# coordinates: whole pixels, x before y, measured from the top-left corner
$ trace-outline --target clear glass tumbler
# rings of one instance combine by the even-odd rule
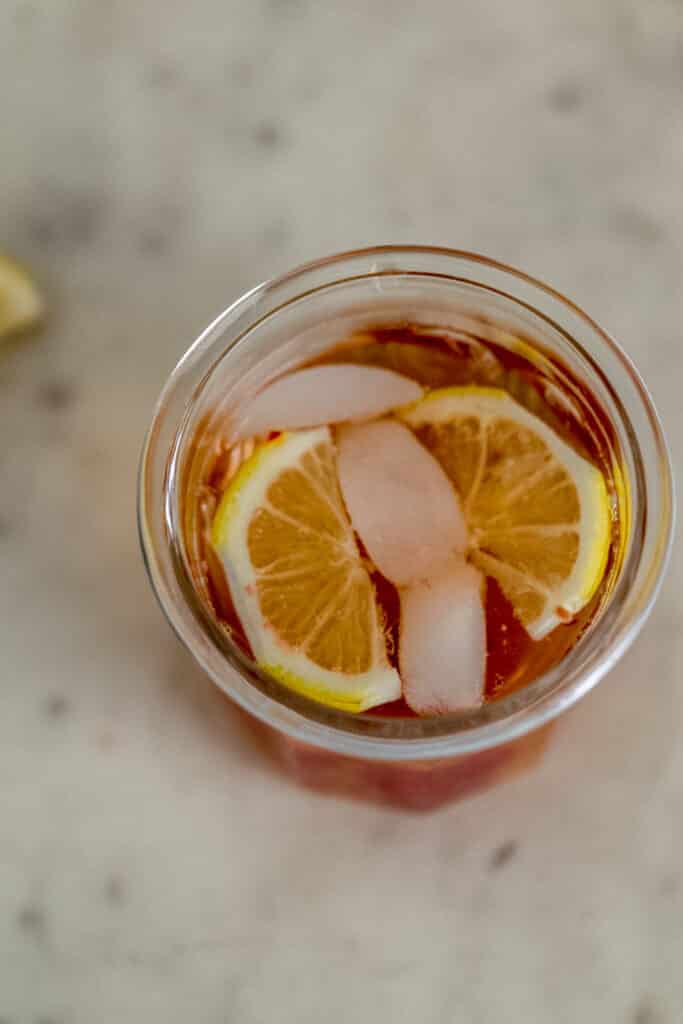
[[[598,683],[633,641],[651,610],[667,560],[673,523],[672,477],[667,449],[654,406],[633,364],[610,336],[567,298],[523,273],[475,254],[437,248],[388,246],[334,255],[254,288],[222,313],[192,345],[170,375],[157,404],[143,450],[139,483],[139,525],[142,548],[152,586],[172,627],[205,671],[267,737],[284,771],[313,788],[426,810],[467,794],[533,765],[544,751],[552,721]],[[371,714],[355,715],[327,708],[290,691],[260,671],[217,625],[193,577],[181,527],[181,493],[190,458],[195,459],[203,437],[209,441],[231,410],[250,399],[264,381],[316,355],[363,326],[404,322],[456,329],[473,323],[500,345],[520,336],[559,359],[599,402],[611,420],[623,479],[626,540],[619,573],[598,616],[573,650],[560,663],[524,689],[469,713],[429,719],[384,718]]]

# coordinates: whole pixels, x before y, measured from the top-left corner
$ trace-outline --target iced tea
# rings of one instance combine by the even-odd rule
[[[333,256],[259,287],[223,313],[179,362],[160,399],[142,457],[139,528],[152,583],[173,627],[205,669],[275,749],[283,768],[310,787],[421,809],[431,808],[524,770],[540,758],[552,721],[598,681],[635,636],[650,610],[671,539],[671,472],[655,411],[636,372],[615,343],[571,302],[523,274],[478,256],[446,250],[388,247]]]
[[[595,399],[559,361],[521,339],[514,351],[473,332],[451,332],[408,325],[376,327],[346,339],[308,365],[380,367],[410,379],[432,394],[448,389],[482,388],[502,391],[544,423],[577,454],[597,469],[605,483],[609,516],[609,533],[599,581],[586,603],[573,614],[559,609],[561,621],[537,640],[526,630],[497,576],[483,573],[486,651],[482,699],[491,702],[528,684],[563,658],[579,640],[598,612],[620,563],[621,525],[618,464],[610,421]],[[263,440],[277,438],[277,430],[232,442],[229,422],[212,437],[197,436],[194,458],[188,461],[184,492],[183,522],[194,582],[213,615],[247,654],[253,653],[230,592],[225,569],[211,539],[212,526],[223,495]],[[366,558],[386,637],[387,658],[394,667],[399,667],[400,633],[400,601],[398,587]],[[402,696],[365,712],[392,717],[415,715]],[[429,426],[415,427],[417,439],[430,448]],[[355,539],[364,555],[362,536]]]

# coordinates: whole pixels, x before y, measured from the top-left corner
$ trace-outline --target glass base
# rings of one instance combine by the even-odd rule
[[[285,772],[299,784],[318,792],[352,798],[415,811],[428,811],[470,796],[532,769],[540,760],[546,749],[553,724],[547,725],[521,738],[488,750],[441,759],[406,762],[385,762],[364,760],[345,756],[299,742],[264,725],[253,723],[266,741],[268,746]]]

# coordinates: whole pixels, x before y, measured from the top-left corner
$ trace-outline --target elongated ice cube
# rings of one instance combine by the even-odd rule
[[[339,429],[337,437],[338,452],[337,465],[340,486],[353,527],[379,571],[397,586],[407,585],[437,574],[454,554],[463,552],[467,545],[467,531],[458,496],[438,462],[417,440],[408,428],[394,420],[381,420],[364,424],[345,426]]]
[[[486,650],[486,625],[483,601],[483,577],[477,570],[463,561],[458,561],[442,575],[400,590],[399,668],[403,686],[403,696],[410,707],[420,715],[441,714],[477,707],[482,702],[485,676]]]
[[[271,383],[250,402],[243,417],[235,424],[234,440],[260,435],[276,430],[281,431],[313,427],[340,422],[370,419],[417,400],[422,396],[423,390],[416,382],[402,375],[386,369],[348,364],[330,364],[295,371]]]

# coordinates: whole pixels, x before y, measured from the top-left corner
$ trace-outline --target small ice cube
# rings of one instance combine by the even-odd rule
[[[244,416],[237,420],[232,440],[267,434],[271,431],[281,431],[314,427],[325,424],[374,418],[391,410],[418,400],[423,394],[422,388],[410,378],[386,369],[348,364],[331,364],[302,369],[283,376],[264,388],[248,405]]]
[[[401,617],[399,643],[399,669],[403,684],[403,696],[410,707],[420,715],[443,714],[480,706],[483,696],[486,656],[486,626],[483,602],[483,578],[478,571],[460,559],[442,575],[400,590]]]
[[[408,428],[394,420],[382,420],[365,424],[345,426],[338,430],[338,475],[342,493],[353,527],[379,571],[397,586],[413,583],[438,573],[454,554],[464,552],[467,545],[467,531],[458,496],[452,484],[437,461],[420,443]]]

